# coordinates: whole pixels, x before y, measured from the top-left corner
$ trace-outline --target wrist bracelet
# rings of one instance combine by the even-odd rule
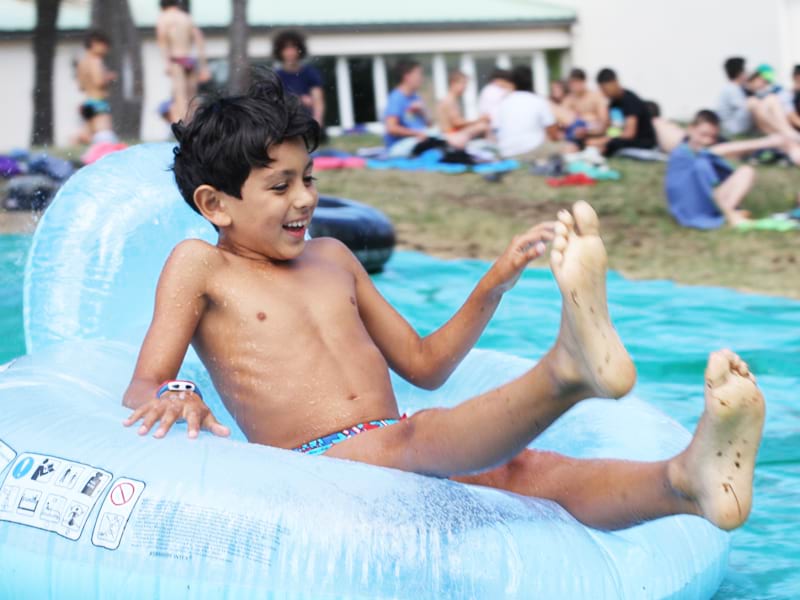
[[[202,401],[203,397],[202,394],[198,387],[193,382],[186,380],[169,380],[162,383],[156,395],[159,400],[166,392],[188,392],[195,393]]]

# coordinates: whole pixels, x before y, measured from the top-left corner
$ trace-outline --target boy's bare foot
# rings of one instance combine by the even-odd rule
[[[567,210],[559,212],[551,254],[551,267],[562,294],[562,320],[558,339],[550,356],[556,376],[566,386],[583,386],[590,396],[618,398],[626,394],[633,387],[636,377],[634,365],[611,323],[607,305],[606,288],[607,257],[599,232],[597,215],[588,203],[582,201],[574,204],[572,216]]]
[[[722,529],[729,530],[740,526],[747,518],[751,508],[754,465],[761,438],[765,412],[764,398],[747,366],[734,352],[724,350],[710,354],[706,372],[705,409],[689,447],[669,463],[669,479],[674,489],[696,503],[700,515]]]

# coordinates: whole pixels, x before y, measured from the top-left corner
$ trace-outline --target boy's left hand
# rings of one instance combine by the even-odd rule
[[[548,221],[535,225],[523,234],[514,237],[506,250],[494,264],[487,275],[494,288],[504,292],[510,290],[516,283],[527,265],[532,261],[544,254],[546,247],[546,242],[553,240],[555,222]]]

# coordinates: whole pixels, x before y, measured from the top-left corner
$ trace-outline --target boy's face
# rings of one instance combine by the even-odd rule
[[[697,149],[703,148],[707,148],[718,142],[719,131],[717,127],[709,123],[703,122],[694,125],[690,125],[687,130],[690,146]]]
[[[95,40],[90,45],[89,51],[94,54],[101,57],[105,57],[108,53],[109,49],[108,45],[101,41]]]
[[[571,93],[580,95],[586,91],[586,82],[583,80],[575,78],[576,79],[569,79],[567,83],[568,91]]]
[[[450,85],[451,89],[454,93],[459,96],[463,94],[467,86],[467,79],[464,77],[459,77],[453,81]]]
[[[304,248],[307,228],[318,201],[318,193],[311,175],[313,163],[302,139],[294,138],[270,147],[269,154],[273,161],[267,167],[252,169],[241,190],[241,200],[224,195],[225,212],[230,222],[223,230],[225,240],[240,250],[247,251],[274,260],[290,260],[299,256]]]
[[[418,90],[422,86],[424,79],[424,75],[423,70],[421,66],[416,66],[405,75],[402,82],[414,90]]]
[[[281,50],[281,57],[283,62],[288,63],[295,63],[299,61],[300,57],[300,53],[298,48],[293,44],[288,44]]]
[[[610,99],[614,99],[622,95],[621,92],[621,87],[618,81],[610,81],[599,84],[600,89],[605,96]]]

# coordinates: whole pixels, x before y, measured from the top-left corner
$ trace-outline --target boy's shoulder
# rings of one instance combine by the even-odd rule
[[[177,244],[173,249],[169,258],[169,262],[178,266],[192,266],[200,264],[211,266],[224,260],[224,256],[219,248],[201,239],[186,239]]]
[[[358,260],[349,248],[342,242],[334,238],[328,237],[321,237],[308,240],[305,251],[310,257],[323,262],[334,263],[341,267],[351,270],[355,267],[360,266]]]

